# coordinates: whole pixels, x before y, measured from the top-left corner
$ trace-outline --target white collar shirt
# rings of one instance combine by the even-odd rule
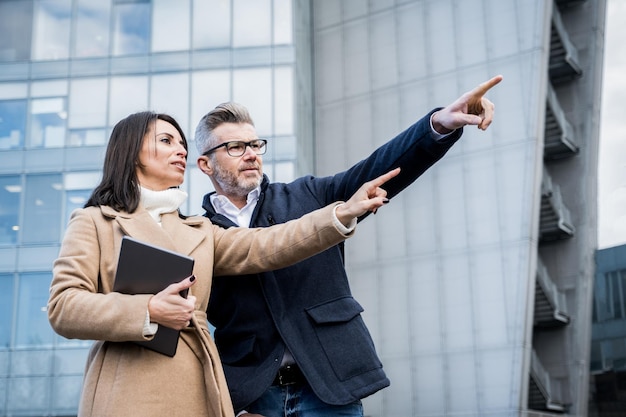
[[[247,196],[247,202],[245,206],[240,209],[233,204],[228,198],[222,195],[212,194],[210,198],[211,203],[215,209],[216,213],[223,215],[241,227],[249,227],[255,207],[256,207],[260,194],[260,186],[250,192]]]

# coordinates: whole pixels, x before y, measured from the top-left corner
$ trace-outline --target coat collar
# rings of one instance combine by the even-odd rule
[[[199,216],[181,218],[177,212],[163,214],[161,218],[161,225],[157,224],[147,211],[141,206],[133,213],[118,211],[108,206],[101,206],[101,213],[106,217],[116,221],[125,234],[139,240],[183,254],[188,255],[207,238],[207,233],[199,227],[207,220]]]

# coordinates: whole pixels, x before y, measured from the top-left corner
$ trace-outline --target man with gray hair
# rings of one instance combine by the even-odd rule
[[[234,407],[240,415],[319,417],[336,416],[363,416],[361,399],[389,385],[370,335],[361,317],[363,309],[352,296],[344,267],[344,247],[340,244],[293,266],[275,271],[242,277],[214,277],[207,317],[216,330],[214,336],[222,361]],[[220,104],[201,119],[194,138],[199,152],[198,166],[212,181],[215,191],[204,196],[203,207],[212,222],[222,227],[266,227],[300,217],[333,201],[346,200],[364,183],[397,167],[401,168],[400,174],[384,185],[390,199],[399,193],[442,157],[461,136],[464,125],[475,125],[484,131],[492,122],[494,106],[484,95],[503,78],[496,76],[463,95],[446,107],[434,110],[348,170],[328,177],[303,176],[290,183],[271,183],[263,171],[262,155],[266,152],[267,141],[258,137],[251,117],[245,107],[233,102]]]

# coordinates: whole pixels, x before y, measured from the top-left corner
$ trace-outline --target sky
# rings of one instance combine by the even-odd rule
[[[603,85],[600,126],[599,166],[598,181],[598,245],[600,249],[626,244],[626,57],[626,24],[626,0],[607,0],[607,7]]]

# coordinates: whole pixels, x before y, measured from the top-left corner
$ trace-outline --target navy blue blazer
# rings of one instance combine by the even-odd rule
[[[215,328],[214,338],[220,354],[235,410],[239,411],[260,397],[273,381],[287,346],[316,394],[323,402],[336,405],[343,405],[368,396],[389,385],[370,335],[361,317],[362,307],[352,296],[344,266],[343,243],[288,268],[255,275],[232,277],[214,277],[208,312],[209,321]],[[438,142],[432,138],[429,119],[432,112],[373,152],[369,157],[343,172],[324,178],[306,176],[289,183],[271,183],[264,175],[259,199],[251,221],[250,227],[265,227],[291,220],[336,201],[346,201],[364,183],[400,166],[402,172],[383,186],[391,198],[409,185],[444,155],[462,134],[461,130]],[[207,194],[204,198],[203,207],[212,222],[223,227],[236,226],[229,219],[216,213]]]

